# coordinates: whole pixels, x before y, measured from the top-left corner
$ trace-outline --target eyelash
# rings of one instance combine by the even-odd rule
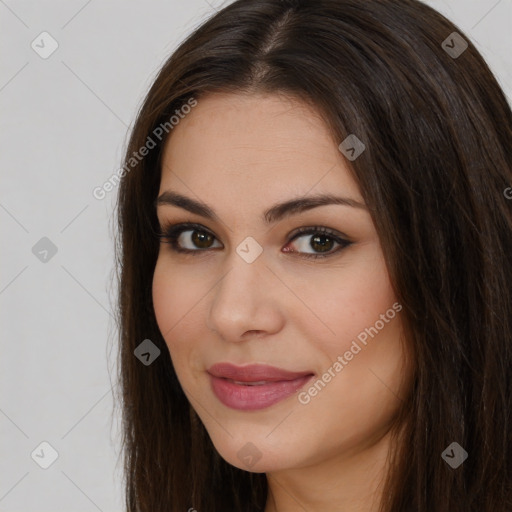
[[[179,253],[183,253],[195,256],[213,249],[202,249],[192,250],[179,247],[177,240],[182,233],[186,231],[195,231],[207,234],[217,238],[213,234],[203,226],[199,224],[186,222],[188,223],[170,224],[164,224],[156,234],[157,238],[163,242],[171,245],[172,250]],[[321,226],[315,226],[311,227],[302,227],[295,230],[286,245],[303,235],[312,235],[319,234],[326,235],[340,245],[337,248],[325,254],[319,253],[307,253],[292,251],[289,252],[293,254],[298,254],[307,259],[325,258],[336,254],[353,243],[349,240],[338,235],[333,231],[328,228]]]

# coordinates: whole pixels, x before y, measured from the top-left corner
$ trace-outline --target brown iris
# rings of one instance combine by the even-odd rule
[[[317,235],[312,238],[310,243],[311,247],[319,252],[326,252],[332,249],[332,245],[334,242],[332,238],[326,235]],[[318,243],[318,248],[313,245]]]
[[[204,232],[198,231],[194,231],[192,234],[192,241],[197,247],[205,249],[206,248],[210,247],[213,241],[213,237],[211,234]]]

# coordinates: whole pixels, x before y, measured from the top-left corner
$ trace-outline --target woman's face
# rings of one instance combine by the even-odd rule
[[[204,97],[173,129],[164,151],[157,214],[161,226],[190,222],[200,226],[186,228],[175,238],[176,247],[190,250],[186,253],[175,252],[168,239],[162,240],[153,280],[153,300],[158,325],[167,344],[178,379],[223,459],[244,470],[265,472],[320,463],[325,460],[352,456],[383,437],[401,402],[405,355],[400,339],[400,305],[396,301],[373,222],[343,156],[324,123],[310,107],[288,96],[215,94]],[[216,363],[230,363],[235,366],[268,365],[297,374],[243,372],[215,378],[208,372]],[[300,208],[274,208],[280,204],[322,195],[345,198],[338,202]],[[186,202],[179,206],[161,196],[171,192],[206,205],[212,213],[188,211]],[[233,380],[255,382],[260,384],[236,384]],[[298,228],[308,228],[305,233],[297,233]]]

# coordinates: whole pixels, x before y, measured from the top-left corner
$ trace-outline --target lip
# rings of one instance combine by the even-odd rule
[[[239,366],[229,363],[216,363],[208,369],[208,373],[215,377],[235,380],[242,382],[247,382],[270,381],[274,382],[281,381],[290,381],[306,375],[312,375],[314,372],[308,370],[304,371],[294,372],[272,366],[259,364],[252,364],[244,366]]]
[[[304,371],[294,372],[266,365],[253,364],[241,367],[228,363],[218,363],[208,369],[212,390],[219,400],[225,405],[231,408],[241,410],[256,410],[266,408],[282,400],[295,393],[314,377],[314,373],[310,371]],[[266,381],[262,384],[248,384]]]

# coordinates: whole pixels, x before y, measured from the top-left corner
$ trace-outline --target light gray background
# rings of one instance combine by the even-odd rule
[[[0,72],[0,96],[1,120],[0,159],[3,176],[0,199],[2,250],[0,281],[1,346],[0,375],[0,511],[74,512],[121,511],[123,501],[118,439],[120,418],[113,408],[117,350],[115,326],[111,317],[117,292],[111,281],[113,268],[112,227],[116,189],[99,201],[91,193],[119,168],[125,138],[141,100],[161,64],[183,38],[225,2],[209,0],[160,0],[123,2],[119,0],[0,0],[0,30],[3,51]],[[512,0],[432,0],[427,2],[452,19],[475,43],[489,63],[508,97],[512,98]],[[45,30],[58,42],[58,48],[47,60],[40,57],[30,45]],[[45,236],[57,247],[57,253],[45,263],[34,255],[31,248]],[[30,457],[35,448],[40,461],[49,460],[50,450],[37,447],[45,440],[58,452],[58,459],[47,469],[43,469]]]

